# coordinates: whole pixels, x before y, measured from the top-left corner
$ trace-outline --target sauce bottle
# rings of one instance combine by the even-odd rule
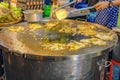
[[[43,11],[43,17],[45,18],[46,17],[50,17],[51,12],[52,2],[51,0],[44,0]]]

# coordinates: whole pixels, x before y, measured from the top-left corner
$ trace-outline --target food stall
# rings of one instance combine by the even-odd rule
[[[59,20],[55,19],[43,18],[40,17],[41,20],[36,22],[22,22],[15,24],[9,25],[2,27],[1,26],[0,37],[0,47],[2,50],[4,63],[5,77],[8,80],[61,80],[104,80],[105,78],[105,69],[111,64],[108,60],[107,62],[106,56],[113,48],[116,44],[118,40],[118,38],[116,34],[111,30],[103,26],[94,23],[84,22],[86,21],[72,20],[67,19]]]
[[[117,36],[112,31],[111,35],[111,30],[99,25],[85,22],[68,20],[59,21],[59,22],[54,21],[46,22],[46,19],[45,22],[37,24],[22,23],[15,25],[11,26],[7,29],[3,29],[0,34],[0,41],[1,47],[3,51],[5,66],[6,78],[10,79],[19,79],[32,80],[36,79],[37,80],[39,79],[46,80],[49,78],[49,80],[67,80],[71,79],[72,80],[76,79],[91,80],[89,79],[94,80],[95,70],[94,68],[98,69],[102,64],[98,65],[100,60],[104,59],[104,55],[108,53],[116,43],[117,41]],[[77,26],[75,26],[75,23],[77,23]],[[73,23],[68,25],[68,23]],[[86,32],[90,31],[90,33]],[[96,59],[96,61],[93,60]],[[77,32],[75,31],[78,30]]]
[[[11,6],[11,11],[8,7],[8,4],[3,2],[0,2],[0,28],[1,26],[0,31],[2,27],[7,25],[11,25],[19,22],[22,20],[21,15],[22,17],[21,13],[21,9],[19,8],[14,7],[16,6]],[[3,79],[3,72],[4,74],[3,65],[4,67],[3,63],[3,61],[2,57],[3,59],[2,55],[2,51],[0,49],[0,80]]]

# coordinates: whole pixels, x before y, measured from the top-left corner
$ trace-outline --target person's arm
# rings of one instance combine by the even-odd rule
[[[113,1],[113,6],[120,6],[120,0],[113,0],[112,3]]]
[[[96,3],[94,6],[96,10],[101,10],[106,8],[109,7],[109,1],[103,1]],[[112,2],[113,6],[117,6],[120,5],[120,0],[113,0]]]

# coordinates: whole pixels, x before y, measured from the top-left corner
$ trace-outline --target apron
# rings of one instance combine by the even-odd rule
[[[116,27],[117,25],[118,13],[119,7],[117,6],[112,6],[114,7],[106,8],[107,9],[97,11],[96,14],[95,23],[97,23],[101,25],[105,26],[109,28]]]

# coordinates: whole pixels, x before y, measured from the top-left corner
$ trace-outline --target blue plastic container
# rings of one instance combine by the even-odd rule
[[[94,23],[95,21],[96,16],[96,12],[89,12],[87,16],[87,21],[90,22]]]
[[[78,9],[83,8],[89,7],[87,6],[89,5],[84,2],[76,2],[78,3],[74,4],[74,8]]]

